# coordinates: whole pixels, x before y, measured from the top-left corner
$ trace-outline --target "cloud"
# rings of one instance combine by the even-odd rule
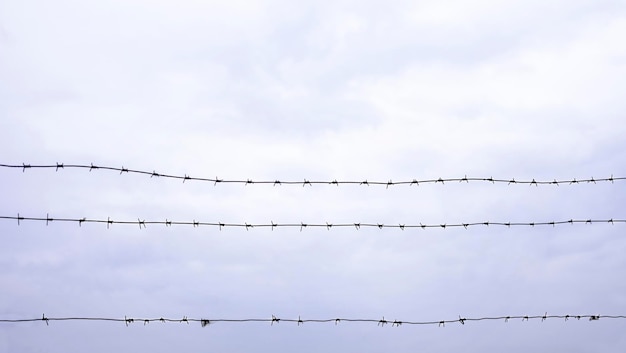
[[[92,163],[198,177],[246,180],[404,180],[464,176],[548,180],[625,175],[621,115],[623,109],[624,47],[620,41],[625,25],[622,5],[611,1],[431,2],[385,4],[345,1],[329,4],[268,1],[258,3],[187,1],[174,3],[131,1],[92,4],[68,1],[52,4],[33,2],[0,4],[0,40],[6,48],[1,63],[0,142],[4,163]],[[134,225],[39,223],[1,221],[0,232],[6,238],[0,252],[3,313],[5,317],[75,316],[268,317],[385,317],[390,320],[439,320],[474,316],[616,313],[623,309],[620,223],[546,227],[443,229],[310,228],[245,229],[151,225],[141,230]],[[36,216],[227,222],[434,224],[491,221],[537,222],[576,218],[621,218],[621,182],[532,186],[482,183],[456,183],[391,186],[336,185],[252,185],[185,182],[95,170],[2,170],[0,214]],[[234,351],[296,349],[307,351],[427,348],[433,350],[481,351],[496,346],[514,352],[538,347],[587,349],[604,341],[608,350],[620,346],[617,322],[602,319],[597,322],[469,322],[465,325],[381,327],[357,323],[289,325],[241,324],[181,325],[54,322],[0,326],[0,349],[30,352],[53,346],[67,350],[140,348],[157,350],[210,348]]]

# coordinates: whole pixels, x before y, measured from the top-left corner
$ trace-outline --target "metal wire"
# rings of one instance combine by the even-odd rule
[[[589,183],[624,181],[626,177],[620,177],[594,178],[559,180],[537,180],[533,178],[530,180],[516,180],[515,178],[507,179],[488,177],[478,177],[446,178],[416,179],[400,181],[370,181],[366,180],[356,181],[342,181],[334,180],[318,181],[305,179],[302,181],[267,180],[237,179],[230,180],[217,177],[213,178],[199,177],[192,177],[186,174],[182,175],[167,174],[134,169],[95,165],[73,164],[56,163],[52,165],[34,165],[22,163],[22,165],[0,164],[0,167],[9,168],[22,169],[23,173],[26,169],[55,169],[56,171],[67,168],[94,170],[105,170],[123,173],[130,173],[146,175],[151,177],[157,177],[182,180],[183,182],[192,181],[211,182],[215,185],[228,183],[249,185],[256,184],[287,185],[294,185],[311,186],[314,184],[338,185],[350,184],[370,186],[371,185],[388,186],[405,185],[414,185],[438,183],[444,184],[447,182],[482,182],[514,184],[541,185],[551,185]]]
[[[254,322],[269,323],[272,325],[282,322],[297,323],[298,326],[305,323],[333,323],[336,325],[343,322],[358,323],[374,323],[380,326],[384,326],[388,324],[392,326],[411,325],[436,325],[444,328],[446,324],[459,323],[463,325],[467,322],[482,321],[499,321],[520,320],[524,321],[537,320],[545,321],[551,319],[562,319],[566,321],[573,319],[579,320],[584,319],[591,321],[596,321],[601,319],[626,319],[626,315],[548,315],[547,312],[542,315],[527,315],[484,317],[473,318],[461,317],[460,314],[458,319],[429,321],[399,320],[376,319],[370,318],[338,318],[316,319],[302,319],[299,315],[297,319],[291,318],[287,319],[279,318],[274,315],[269,318],[243,318],[237,319],[229,318],[189,318],[185,315],[180,319],[166,318],[162,317],[158,318],[134,318],[126,316],[122,318],[90,317],[46,317],[44,313],[41,318],[5,319],[0,319],[0,323],[18,323],[44,321],[48,326],[50,321],[95,321],[122,322],[128,325],[137,322],[142,322],[146,325],[152,322],[171,323],[183,323],[198,322],[204,327],[210,324],[217,323],[247,323]]]
[[[105,223],[108,229],[112,224],[131,225],[138,225],[140,229],[153,224],[169,226],[176,225],[189,225],[195,227],[206,226],[223,228],[228,227],[244,228],[248,230],[252,228],[288,228],[300,228],[301,231],[306,228],[326,228],[329,230],[340,227],[353,227],[358,231],[361,227],[380,228],[397,228],[401,230],[408,228],[440,228],[444,229],[449,228],[457,228],[461,227],[465,228],[477,226],[497,226],[514,227],[527,226],[531,227],[538,226],[553,226],[569,224],[583,224],[606,223],[610,224],[621,223],[626,223],[626,219],[573,219],[556,221],[538,222],[493,222],[489,221],[483,222],[430,224],[394,224],[372,223],[306,223],[302,222],[298,223],[275,223],[272,221],[268,223],[231,223],[194,221],[172,221],[167,219],[163,221],[146,221],[139,218],[135,221],[127,221],[113,220],[109,218],[105,219],[75,218],[54,218],[47,214],[45,218],[41,217],[27,217],[21,216],[18,212],[17,216],[0,216],[0,219],[7,220],[16,220],[19,226],[22,221],[29,221],[46,222],[47,225],[52,222],[70,222],[77,223],[80,227],[84,223]]]

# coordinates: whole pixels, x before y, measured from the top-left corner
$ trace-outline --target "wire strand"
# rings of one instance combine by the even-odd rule
[[[57,163],[49,165],[34,165],[22,163],[22,165],[0,164],[0,167],[7,168],[22,169],[23,173],[26,169],[54,169],[57,171],[60,169],[86,169],[90,171],[97,170],[104,170],[130,174],[140,174],[155,177],[183,180],[181,182],[192,181],[210,182],[216,184],[239,184],[250,185],[255,184],[286,185],[294,185],[311,186],[315,184],[334,185],[338,186],[347,184],[368,186],[372,185],[383,186],[410,185],[431,184],[451,182],[481,182],[514,184],[539,185],[551,185],[589,183],[597,184],[599,182],[612,182],[626,180],[626,177],[615,177],[611,176],[606,178],[591,178],[560,180],[537,180],[533,177],[532,180],[516,180],[515,178],[507,179],[488,177],[477,177],[447,178],[416,179],[400,181],[368,181],[367,179],[360,181],[352,181],[346,180],[342,181],[334,180],[319,181],[305,179],[302,181],[296,181],[292,180],[286,181],[277,180],[227,179],[199,177],[192,177],[186,174],[180,175],[161,173],[126,168],[122,166],[121,168],[108,166],[77,164],[71,164]]]
[[[0,319],[0,323],[19,323],[43,321],[48,325],[50,321],[95,321],[122,322],[127,325],[137,322],[143,322],[145,325],[151,322],[172,323],[185,323],[196,322],[200,323],[203,327],[214,323],[249,323],[251,322],[277,324],[281,322],[297,323],[299,325],[306,323],[333,323],[336,325],[343,322],[358,323],[374,323],[379,326],[383,326],[389,324],[392,326],[411,325],[432,325],[445,326],[446,324],[459,323],[463,325],[467,322],[490,321],[502,321],[507,322],[511,320],[520,320],[524,321],[537,320],[544,321],[554,319],[562,319],[566,321],[573,319],[579,320],[584,319],[591,321],[596,321],[601,319],[626,319],[626,315],[548,315],[547,312],[542,315],[523,315],[468,318],[459,316],[459,319],[426,321],[402,320],[387,320],[384,316],[380,319],[368,318],[337,318],[315,319],[290,318],[286,319],[277,317],[273,315],[269,318],[242,318],[238,319],[230,318],[189,318],[184,315],[181,319],[167,318],[134,318],[126,316],[122,318],[92,317],[46,317],[44,313],[41,318],[4,319]]]
[[[0,216],[1,220],[16,220],[18,225],[25,221],[46,222],[46,226],[53,222],[66,222],[77,223],[80,227],[84,223],[97,223],[106,224],[108,229],[111,225],[117,224],[124,225],[138,225],[140,229],[145,228],[149,225],[164,225],[167,227],[174,225],[184,225],[196,227],[204,226],[224,228],[228,227],[233,228],[245,228],[246,230],[257,228],[297,228],[301,231],[306,228],[326,228],[330,230],[334,228],[345,227],[354,227],[357,231],[362,227],[377,228],[381,229],[386,228],[396,228],[402,230],[409,228],[440,228],[444,229],[451,228],[465,228],[479,226],[493,226],[516,227],[526,226],[530,227],[541,226],[552,226],[563,225],[605,223],[609,224],[622,223],[626,223],[626,219],[573,219],[556,221],[540,222],[494,222],[488,221],[484,222],[425,224],[395,224],[373,223],[306,223],[302,222],[298,223],[275,223],[272,221],[269,223],[235,223],[194,221],[173,221],[167,219],[163,221],[137,219],[132,221],[107,219],[75,218],[54,218],[47,214],[45,218],[41,217],[29,217],[21,216],[18,212],[17,216]]]

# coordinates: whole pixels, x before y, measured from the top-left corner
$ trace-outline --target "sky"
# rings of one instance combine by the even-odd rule
[[[0,164],[86,164],[228,180],[402,181],[470,177],[552,181],[626,176],[626,99],[626,4],[622,1],[371,1],[76,1],[0,1]],[[626,241],[623,222],[528,227],[394,228],[228,228],[156,225],[88,224],[0,220],[0,319],[68,317],[241,319],[245,318],[324,319],[341,317],[409,321],[433,321],[516,315],[626,315]],[[407,185],[247,185],[175,180],[101,170],[0,168],[0,216],[42,217],[237,223],[319,223],[444,224],[482,222],[545,222],[574,219],[624,219],[626,181],[534,186],[484,182]],[[266,323],[131,323],[87,321],[0,323],[0,352],[78,352],[203,350],[236,352],[425,350],[436,352],[530,351],[617,352],[625,347],[624,320],[500,320],[418,326],[365,323]]]

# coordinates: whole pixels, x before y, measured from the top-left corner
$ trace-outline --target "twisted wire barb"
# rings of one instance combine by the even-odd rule
[[[145,325],[152,322],[171,323],[183,323],[198,322],[204,327],[213,323],[245,323],[254,322],[269,323],[272,325],[282,322],[296,323],[298,326],[307,323],[333,323],[336,325],[342,322],[359,323],[374,323],[378,326],[384,326],[387,324],[398,327],[402,325],[436,325],[444,328],[446,324],[459,323],[464,326],[466,322],[483,321],[502,321],[507,322],[511,320],[520,320],[524,321],[537,320],[545,321],[551,319],[562,319],[566,321],[573,319],[579,320],[584,319],[591,321],[596,321],[601,319],[626,319],[626,315],[548,315],[547,312],[542,315],[524,315],[469,318],[459,316],[458,319],[447,320],[421,321],[387,320],[383,315],[382,319],[364,318],[338,318],[316,319],[302,319],[299,315],[297,319],[291,318],[285,319],[279,318],[274,315],[269,318],[242,318],[238,319],[220,318],[213,319],[209,318],[189,318],[184,315],[181,319],[167,318],[134,318],[126,316],[122,318],[90,317],[46,317],[44,313],[41,318],[5,319],[0,319],[0,323],[18,323],[44,321],[48,326],[50,321],[96,321],[119,322],[125,323],[127,326],[136,322],[141,322]]]
[[[409,228],[440,228],[444,229],[449,228],[457,228],[461,227],[465,228],[479,226],[497,226],[514,227],[527,226],[531,227],[540,226],[553,226],[569,224],[584,224],[605,223],[609,224],[622,223],[626,223],[626,219],[573,219],[556,221],[538,222],[493,222],[489,221],[481,222],[459,223],[425,224],[394,224],[372,223],[306,223],[302,222],[298,223],[275,223],[272,221],[269,223],[233,223],[194,221],[173,221],[167,219],[163,221],[149,221],[140,219],[128,221],[113,220],[109,218],[105,219],[73,218],[54,218],[47,214],[45,218],[41,217],[29,217],[21,216],[18,212],[17,216],[0,216],[1,220],[16,220],[19,226],[24,221],[29,221],[46,222],[47,225],[52,222],[70,222],[77,223],[80,227],[84,223],[105,223],[108,229],[112,224],[131,225],[137,225],[141,229],[153,224],[169,226],[176,225],[190,225],[194,227],[205,226],[218,227],[220,230],[225,227],[233,227],[244,228],[247,230],[255,228],[289,228],[299,228],[301,232],[304,228],[325,228],[329,230],[340,227],[353,227],[358,231],[361,227],[380,228],[396,228],[402,230]]]
[[[157,173],[154,169],[152,172],[148,171],[131,169],[123,167],[119,168],[115,167],[94,165],[92,162],[90,165],[57,163],[50,165],[34,165],[22,163],[22,165],[0,164],[0,167],[22,169],[23,173],[26,169],[54,169],[56,170],[69,168],[78,169],[86,169],[90,171],[97,170],[105,170],[119,172],[120,174],[129,173],[146,175],[151,177],[157,177],[182,180],[183,183],[187,181],[195,181],[210,182],[215,184],[222,183],[242,184],[246,185],[255,184],[288,185],[293,185],[312,186],[313,184],[340,185],[351,184],[368,186],[373,185],[386,186],[386,187],[398,185],[416,185],[433,183],[460,182],[482,182],[514,184],[543,185],[577,184],[582,183],[612,182],[626,180],[626,177],[615,177],[611,176],[606,178],[591,178],[564,180],[537,180],[533,178],[530,180],[502,179],[490,177],[469,177],[465,176],[461,178],[416,179],[400,181],[368,181],[367,179],[360,181],[340,181],[336,180],[318,181],[304,179],[303,181],[258,180],[244,179],[227,179],[199,177],[192,177],[186,174],[180,175]]]

